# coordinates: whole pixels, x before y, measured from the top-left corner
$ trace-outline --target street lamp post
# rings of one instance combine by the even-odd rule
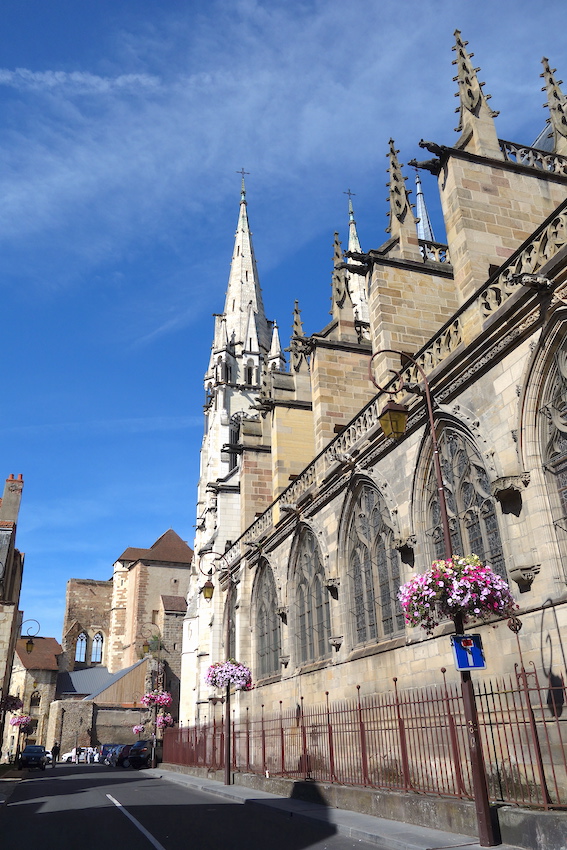
[[[162,692],[164,683],[162,663],[161,660],[162,638],[159,628],[153,623],[146,623],[141,626],[141,632],[145,639],[141,649],[146,656],[152,649],[152,644],[157,637],[157,670],[156,685],[158,690]],[[151,767],[154,768],[157,766],[157,714],[158,706],[154,703],[153,710],[153,722],[152,744]]]
[[[35,623],[37,627],[29,626],[28,627],[25,635],[20,635],[27,638],[25,646],[27,654],[32,654],[34,647],[34,640],[39,634],[41,627],[39,622],[34,619],[30,618],[22,621],[20,628],[20,634],[26,623]]]
[[[423,382],[425,399],[433,448],[433,459],[444,542],[445,558],[450,559],[453,554],[447,506],[434,419],[432,398],[429,384],[425,371],[415,359],[404,352],[392,349],[383,349],[376,352],[372,357],[369,364],[369,378],[380,392],[388,394],[390,398],[380,417],[380,422],[386,435],[398,438],[403,435],[407,421],[408,409],[392,401],[391,397],[399,393],[404,387],[402,373],[409,362],[416,368]],[[491,847],[500,843],[496,837],[491,814],[486,776],[474,691],[470,671],[460,671],[464,712],[467,729],[475,805],[480,845],[484,847]],[[376,357],[385,354],[393,354],[400,357],[402,365],[399,371],[392,370],[394,377],[393,390],[382,387],[375,381],[372,369],[372,363]],[[457,612],[453,617],[456,634],[462,634],[464,630],[463,615]]]
[[[221,570],[228,576],[225,629],[225,660],[230,661],[230,641],[232,625],[231,607],[232,603],[233,581],[228,563],[221,553],[210,552],[206,554],[213,557],[208,570],[203,570],[199,563],[199,568],[203,574],[207,576],[207,580],[201,589],[205,599],[209,600],[213,597],[214,586],[211,580],[212,575]],[[226,685],[224,727],[224,785],[231,785],[231,733],[230,710],[230,683]],[[220,559],[224,564],[221,569],[217,564]]]

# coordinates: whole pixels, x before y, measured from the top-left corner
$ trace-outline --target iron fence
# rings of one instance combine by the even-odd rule
[[[403,691],[398,690],[396,678],[389,693],[362,696],[358,685],[354,698],[331,702],[327,691],[323,705],[305,706],[303,699],[295,707],[281,705],[278,712],[265,713],[263,705],[259,715],[252,717],[248,708],[240,719],[231,721],[233,771],[362,786],[473,799],[473,793],[463,703],[459,685],[445,681],[445,668],[441,685]],[[563,682],[539,682],[536,670],[517,666],[510,677],[478,684],[475,693],[490,796],[493,801],[552,808],[567,807],[567,710],[564,715],[565,691]],[[213,769],[224,768],[224,718],[213,718],[189,727],[166,730],[164,738],[164,762]]]

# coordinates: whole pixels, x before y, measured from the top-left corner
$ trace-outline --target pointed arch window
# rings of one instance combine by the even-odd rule
[[[237,600],[237,592],[236,588],[233,584],[230,589],[230,596],[225,604],[223,622],[223,644],[226,644],[226,632],[227,618],[230,617],[228,638],[229,643],[227,656],[231,658],[236,658],[236,620],[238,607]]]
[[[305,528],[300,535],[296,557],[294,575],[294,589],[296,616],[296,629],[297,651],[299,663],[307,663],[328,657],[330,653],[330,611],[328,594],[324,584],[324,571],[317,542],[314,533]]]
[[[399,552],[393,547],[393,534],[388,511],[380,494],[375,487],[365,484],[360,487],[355,501],[347,532],[347,560],[351,586],[351,594],[356,643],[364,643],[388,638],[404,630],[404,618],[397,600],[397,594],[400,584]]]
[[[30,701],[30,715],[34,716],[39,715],[40,711],[41,696],[39,691],[34,691],[31,696]]]
[[[261,564],[256,591],[255,619],[257,671],[260,678],[277,674],[280,669],[281,641],[281,625],[277,610],[277,596],[275,583],[272,570],[269,564],[265,561]]]
[[[476,554],[485,562],[490,563],[494,570],[502,576],[507,577],[495,501],[491,495],[488,477],[480,454],[472,442],[459,431],[450,427],[445,427],[438,438],[439,452],[445,491],[453,552],[458,555]],[[427,533],[433,541],[434,557],[443,558],[445,553],[435,471],[431,461],[427,479]]]
[[[102,659],[103,645],[103,636],[99,631],[94,637],[92,642],[91,657],[91,663],[101,663]]]
[[[541,437],[543,465],[549,485],[548,489],[551,499],[552,512],[558,541],[564,557],[567,553],[567,347],[556,352],[555,367],[550,373],[543,396],[544,402],[541,409]]]
[[[77,639],[75,653],[75,661],[83,664],[86,660],[87,652],[87,648],[88,638],[86,633],[82,631],[79,635]]]
[[[242,413],[236,413],[231,417],[229,425],[229,471],[235,469],[238,463],[238,453],[236,449],[240,440]]]

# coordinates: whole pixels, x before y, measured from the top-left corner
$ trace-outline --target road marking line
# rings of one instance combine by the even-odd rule
[[[137,819],[132,816],[122,804],[109,794],[106,794],[106,797],[119,808],[122,812],[141,832],[150,842],[156,850],[165,850],[162,844],[149,833]]]

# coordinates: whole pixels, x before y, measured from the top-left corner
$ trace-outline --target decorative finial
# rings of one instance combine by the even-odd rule
[[[349,220],[349,239],[347,251],[349,253],[362,253],[358,237],[354,215],[353,205],[351,199],[356,195],[349,189],[344,194],[348,195],[349,201],[348,200]]]
[[[460,30],[455,30],[456,43],[452,49],[457,55],[452,64],[456,65],[458,73],[452,80],[458,83],[459,89],[455,96],[460,98],[461,104],[455,111],[461,114],[457,131],[463,131],[463,109],[465,108],[474,116],[478,117],[482,102],[490,99],[492,95],[485,95],[482,90],[485,83],[478,80],[477,74],[481,68],[473,66],[471,60],[474,54],[465,50],[469,42],[462,40]],[[489,109],[491,117],[496,117],[499,112]]]
[[[547,101],[543,106],[549,108],[550,114],[550,122],[553,130],[554,140],[554,151],[565,156],[567,153],[567,98],[560,89],[560,86],[563,81],[555,78],[556,69],[550,68],[548,59],[544,57],[542,60],[544,71],[540,76],[545,79],[545,86],[541,88],[547,95]]]
[[[307,363],[305,352],[306,350],[304,341],[305,339],[299,306],[299,302],[295,299],[294,308],[292,334],[291,344],[289,349],[291,356],[291,365],[294,371],[299,372],[303,363]]]
[[[403,223],[408,212],[413,216],[411,212],[411,204],[409,200],[409,193],[405,186],[405,178],[401,171],[401,166],[396,155],[400,152],[395,147],[394,139],[389,139],[389,151],[387,155],[389,159],[389,166],[388,170],[390,179],[387,185],[390,189],[388,198],[390,209],[388,213],[391,222],[385,232],[391,233],[394,216],[401,223]]]

